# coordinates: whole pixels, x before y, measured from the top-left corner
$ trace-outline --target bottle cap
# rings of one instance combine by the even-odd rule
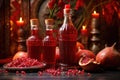
[[[70,9],[70,4],[66,4],[65,7],[65,9]]]
[[[64,8],[64,14],[72,14],[72,13],[71,9],[70,4],[66,4]]]

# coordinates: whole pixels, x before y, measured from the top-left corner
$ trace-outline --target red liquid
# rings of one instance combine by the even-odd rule
[[[27,42],[27,47],[28,57],[39,60],[40,62],[41,58],[42,46],[42,40],[39,38],[37,32],[38,34],[38,30],[33,30],[32,32],[32,36],[29,37],[26,42]]]
[[[28,57],[33,58],[31,59],[36,59],[40,61],[41,61],[41,48],[42,50],[41,46],[29,46],[27,50],[28,52]]]
[[[73,66],[75,62],[76,50],[77,50],[76,47],[77,33],[77,31],[71,23],[69,24],[62,24],[64,25],[60,28],[59,33],[59,41],[60,55],[60,61],[61,61],[60,65],[63,66]]]
[[[55,50],[56,46],[44,46],[43,49],[44,47],[43,56],[43,61],[47,64],[55,64]]]
[[[75,61],[74,63],[76,56],[75,52],[76,54],[76,41],[59,41],[60,55],[61,64],[69,66],[72,65],[74,65]]]
[[[47,32],[46,30],[47,35],[46,36],[43,40],[43,62],[44,62],[49,65],[55,65],[56,59],[55,61],[55,56],[56,44],[56,40],[53,36],[53,32],[48,30]]]

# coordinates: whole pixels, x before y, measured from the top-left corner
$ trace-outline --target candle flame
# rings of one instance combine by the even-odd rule
[[[22,17],[20,17],[19,21],[22,22]]]
[[[22,26],[24,25],[24,21],[23,21],[21,16],[17,22],[16,20],[17,25],[21,27]]]
[[[96,11],[94,11],[94,14],[96,14]]]
[[[82,29],[85,30],[86,28],[86,26],[82,26]]]

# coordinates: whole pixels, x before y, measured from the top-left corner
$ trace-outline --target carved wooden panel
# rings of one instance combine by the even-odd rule
[[[29,29],[30,29],[29,23],[30,17],[30,0],[10,0],[11,10],[10,14],[11,13],[10,17],[11,23],[11,29],[12,27],[11,36],[12,34],[11,39],[11,43],[12,43],[10,47],[10,49],[13,56],[17,51],[18,43],[17,38],[18,40],[18,37],[17,32],[19,28],[16,23],[17,19],[18,21],[21,16],[22,18],[25,23],[23,27],[24,31],[25,29],[25,33],[24,37],[27,38],[28,37],[30,33]]]

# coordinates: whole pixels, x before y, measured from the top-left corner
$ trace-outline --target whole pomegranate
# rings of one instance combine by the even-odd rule
[[[76,47],[79,49],[80,48],[81,49],[85,49],[84,45],[81,43],[77,41],[76,43]]]
[[[18,52],[14,55],[12,60],[14,60],[18,58],[25,57],[27,58],[28,56],[27,52],[21,51]]]
[[[120,54],[114,47],[116,43],[114,44],[110,47],[106,47],[99,52],[96,56],[96,61],[99,62],[102,67],[106,69],[113,69],[118,67],[120,63]]]

